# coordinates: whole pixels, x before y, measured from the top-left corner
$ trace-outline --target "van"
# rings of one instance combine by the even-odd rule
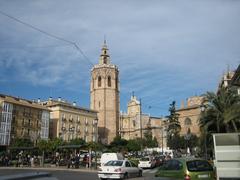
[[[104,166],[104,164],[111,160],[124,160],[124,158],[122,154],[120,153],[103,153],[101,157],[100,162],[101,166]]]

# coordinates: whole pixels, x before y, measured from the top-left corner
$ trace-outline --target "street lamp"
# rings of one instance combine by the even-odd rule
[[[188,147],[189,149],[188,145],[189,141],[191,138],[191,133],[189,128],[188,131],[185,135],[184,138],[186,141],[186,156],[188,153]]]
[[[207,130],[208,129],[204,128],[204,156],[206,160],[207,158],[208,155],[207,154]],[[205,112],[206,108],[207,107],[203,104],[200,106],[201,110],[201,114],[203,114]]]
[[[93,126],[95,130],[96,131],[92,132],[92,135],[91,142],[93,146],[93,141],[96,142],[97,142],[97,138],[98,140],[97,135],[98,131],[97,130],[98,120],[96,117],[93,121]],[[91,168],[92,164],[92,160],[91,153],[92,155],[92,150],[91,148],[93,147],[90,147],[89,152],[89,168]],[[95,148],[95,150],[95,167],[97,170],[97,158],[96,153],[97,155],[96,150]],[[94,139],[92,138],[95,137]]]
[[[98,137],[97,139],[98,131],[98,127],[97,129],[98,122],[98,118],[95,118],[93,121],[94,129],[95,127],[95,133],[94,131],[95,135],[94,133],[95,141],[96,143],[97,141]]]

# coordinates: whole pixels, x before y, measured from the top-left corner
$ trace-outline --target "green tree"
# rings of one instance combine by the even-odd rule
[[[153,138],[152,134],[152,130],[149,128],[148,130],[144,132],[144,142],[143,142],[145,147],[151,148],[156,147],[158,147],[158,143],[156,137]]]
[[[41,160],[42,164],[41,163],[42,167],[44,165],[45,153],[50,150],[50,143],[46,140],[40,140],[39,142],[38,140],[37,146],[39,150],[42,154],[42,162]]]
[[[55,151],[57,150],[58,146],[64,145],[64,141],[60,138],[55,138],[49,142],[49,147],[50,151],[54,152]]]
[[[127,146],[128,142],[127,140],[123,139],[119,136],[116,136],[112,142],[110,144],[110,149],[115,152],[123,152],[127,150]]]
[[[139,138],[135,139],[133,139],[129,140],[127,145],[128,151],[136,152],[141,150],[141,141],[143,141]]]
[[[14,139],[13,143],[12,141],[11,147],[33,147],[34,146],[33,142],[29,139],[15,138],[17,139]]]
[[[74,138],[76,139],[72,139],[67,143],[70,145],[87,145],[85,141],[86,140],[84,140],[81,138]]]
[[[207,92],[204,96],[208,103],[204,106],[206,106],[206,110],[202,113],[200,120],[200,126],[204,128],[205,130],[218,133],[231,132],[239,132],[240,128],[240,96],[236,94],[235,90],[234,92],[231,88],[221,87],[217,93],[209,92]]]
[[[236,92],[234,89],[227,87],[221,87],[218,91],[217,93],[211,92],[207,92],[204,96],[206,100],[207,103],[204,105],[205,109],[201,114],[201,116],[199,122],[201,130],[200,144],[205,153],[205,156],[213,153],[212,150],[214,148],[208,148],[213,146],[212,132],[213,133],[239,132],[240,130],[240,97]]]
[[[167,131],[168,132],[167,137],[167,144],[170,149],[177,149],[179,148],[179,144],[178,143],[180,138],[179,133],[181,129],[181,127],[178,119],[179,115],[176,111],[175,104],[176,104],[174,100],[170,105],[169,111],[171,115],[167,116],[167,122],[168,126]]]

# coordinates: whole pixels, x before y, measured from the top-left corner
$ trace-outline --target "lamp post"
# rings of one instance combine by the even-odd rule
[[[208,129],[204,128],[204,157],[207,161],[207,155],[208,157],[207,152],[207,130]],[[200,107],[201,109],[201,113],[204,113],[206,108],[206,107],[203,103]]]
[[[164,128],[162,126],[161,130],[162,136],[162,146],[161,144],[162,148],[162,156],[163,154],[163,134]]]
[[[97,140],[97,131],[98,133],[97,128],[98,120],[96,117],[93,121],[93,127],[95,130],[96,131],[92,132],[91,145],[92,146],[93,146],[93,142],[95,142],[96,144]],[[89,168],[91,168],[92,164],[92,155],[91,157],[92,153],[92,147],[90,147],[89,152]],[[96,153],[97,155],[96,151],[96,147],[95,149],[95,167],[97,170],[97,158]]]
[[[141,107],[142,103],[141,102],[141,97],[140,100],[140,112],[139,117],[140,115],[139,119],[140,117],[139,121],[140,119],[140,132],[141,144],[141,152],[143,147],[142,146],[143,146],[142,142],[143,138],[142,133],[142,116],[141,115],[142,111]]]
[[[186,141],[186,156],[188,153],[188,147],[189,149],[188,144],[191,137],[190,129],[187,130],[189,131],[185,134],[184,138]]]

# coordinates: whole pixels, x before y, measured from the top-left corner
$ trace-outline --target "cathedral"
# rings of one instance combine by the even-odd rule
[[[92,68],[91,72],[90,95],[90,108],[98,111],[98,128],[99,140],[104,144],[108,144],[118,135],[119,127],[120,106],[119,93],[119,71],[117,66],[111,63],[106,42],[105,40],[104,42],[99,60],[99,63]]]

